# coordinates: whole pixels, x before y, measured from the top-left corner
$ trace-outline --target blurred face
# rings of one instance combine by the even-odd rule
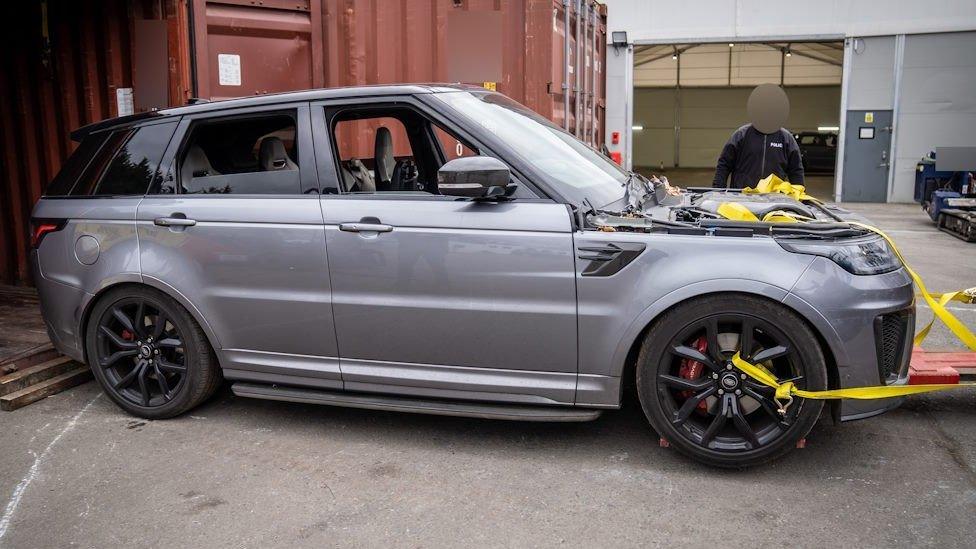
[[[770,134],[776,132],[786,124],[790,108],[787,96],[783,89],[774,84],[762,84],[754,89],[747,102],[747,111],[751,122],[756,129],[765,134]]]

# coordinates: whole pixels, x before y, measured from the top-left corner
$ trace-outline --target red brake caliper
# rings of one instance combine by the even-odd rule
[[[688,379],[696,379],[700,377],[704,370],[705,366],[700,362],[688,359],[682,359],[680,363],[679,372],[679,376]],[[692,345],[695,349],[704,354],[707,352],[707,341],[704,335],[696,339]],[[697,409],[703,412],[707,412],[707,404],[704,399],[698,403]],[[692,391],[682,391],[681,395],[687,398],[692,396]]]
[[[123,329],[121,335],[123,340],[130,341],[134,340],[134,335],[130,332],[127,330]]]

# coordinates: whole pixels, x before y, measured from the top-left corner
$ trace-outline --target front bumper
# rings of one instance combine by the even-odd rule
[[[837,368],[837,378],[832,381],[840,388],[907,384],[912,342],[915,325],[913,282],[903,268],[886,274],[864,276],[852,275],[828,259],[817,256],[783,302],[804,312],[827,343]],[[837,413],[841,420],[861,419],[882,413],[899,405],[903,398],[872,400],[841,400]]]

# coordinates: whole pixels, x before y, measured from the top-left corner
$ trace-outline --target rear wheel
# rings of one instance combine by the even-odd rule
[[[150,288],[127,286],[109,292],[98,301],[90,315],[86,333],[87,356],[94,375],[106,393],[121,407],[133,415],[151,419],[160,419],[176,416],[198,405],[212,395],[218,386],[220,378],[217,362],[201,328],[183,307],[169,296]]]
[[[663,315],[653,326],[643,342],[637,364],[637,386],[642,407],[652,426],[679,451],[707,464],[725,467],[747,467],[773,459],[791,450],[814,426],[823,408],[822,401],[796,399],[784,415],[780,413],[771,389],[753,381],[733,366],[729,360],[738,351],[745,360],[766,368],[781,380],[792,380],[800,389],[825,390],[827,379],[825,361],[817,339],[808,326],[795,313],[776,303],[753,296],[729,294],[706,296],[681,304]]]

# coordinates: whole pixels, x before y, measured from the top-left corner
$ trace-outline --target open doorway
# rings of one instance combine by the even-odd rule
[[[745,104],[754,87],[767,82],[784,87],[791,105],[787,126],[800,144],[806,176],[804,182],[810,193],[827,199],[833,194],[840,116],[841,83],[843,70],[844,46],[843,41],[755,43],[656,44],[634,46],[633,167],[642,174],[662,173],[680,187],[711,185],[717,159],[734,130],[749,122]]]

